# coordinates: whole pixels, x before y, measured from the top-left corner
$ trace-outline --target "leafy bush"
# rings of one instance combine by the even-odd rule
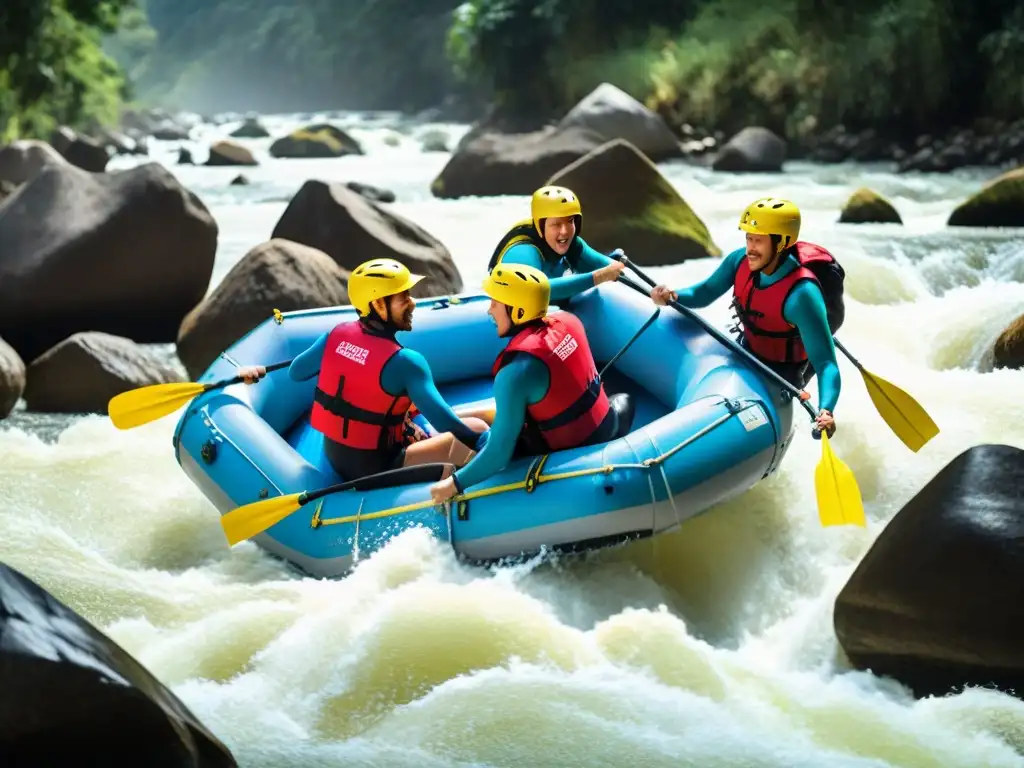
[[[581,0],[533,5],[519,0],[471,0],[464,5],[450,34],[448,50],[458,73],[491,90],[497,102],[540,112],[561,112],[602,81],[613,82],[656,109],[683,121],[729,132],[757,123],[794,138],[840,123],[851,130],[872,128],[890,135],[908,136],[944,130],[979,116],[1024,117],[1024,9],[1013,0],[992,0],[982,5],[963,0],[864,0],[855,4],[828,3],[823,0],[717,0],[654,4],[641,0],[628,4]]]

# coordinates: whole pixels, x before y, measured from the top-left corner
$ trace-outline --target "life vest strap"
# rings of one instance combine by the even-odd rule
[[[601,392],[601,382],[600,377],[597,376],[589,383],[587,389],[573,402],[571,406],[561,413],[555,416],[536,423],[538,428],[544,432],[553,430],[568,425],[589,411],[599,399]]]
[[[383,414],[367,410],[356,406],[338,396],[331,395],[318,387],[314,391],[314,402],[318,404],[329,413],[342,419],[384,427],[396,426],[404,422],[405,415],[392,413]]]

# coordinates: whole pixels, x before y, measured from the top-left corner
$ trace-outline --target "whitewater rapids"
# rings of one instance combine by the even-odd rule
[[[916,702],[901,686],[847,669],[832,632],[832,603],[849,574],[891,516],[953,457],[974,444],[992,442],[1024,447],[1024,371],[991,371],[991,343],[1024,308],[1024,232],[945,229],[948,211],[995,172],[900,177],[874,167],[792,165],[783,176],[717,174],[680,165],[661,166],[727,251],[743,243],[735,224],[745,204],[767,192],[795,199],[804,211],[803,237],[829,247],[847,269],[847,320],[839,336],[867,367],[908,390],[931,413],[943,432],[917,455],[907,451],[876,414],[855,368],[840,357],[843,384],[833,448],[858,477],[868,516],[868,529],[823,529],[818,522],[812,480],[821,445],[803,429],[777,476],[671,534],[579,559],[543,559],[510,569],[473,569],[457,563],[445,545],[418,531],[407,531],[341,581],[304,579],[248,542],[228,550],[213,507],[190,484],[171,455],[174,418],[120,433],[102,417],[49,417],[18,413],[0,425],[0,559],[33,578],[114,638],[176,692],[246,766],[623,766],[929,768],[1024,766],[1024,702],[987,690]],[[174,146],[153,142],[153,154],[209,205],[221,228],[215,283],[252,246],[268,238],[288,199],[306,178],[370,183],[397,192],[394,209],[419,223],[449,246],[469,291],[477,289],[496,238],[529,210],[526,197],[435,201],[427,187],[449,155],[420,153],[413,129],[349,115],[342,121],[367,148],[367,156],[330,160],[274,160],[266,154],[270,140],[245,140],[262,164],[252,169],[176,166]],[[891,198],[906,225],[839,226],[834,222],[848,194],[864,184]],[[709,275],[715,260],[650,271],[675,287]],[[289,114],[264,121],[275,135],[306,121]],[[725,298],[704,312],[720,328],[730,318]],[[227,132],[210,126],[193,152],[201,163],[209,141]],[[227,185],[241,170],[251,186]],[[466,126],[443,126],[457,140]],[[140,162],[118,158],[112,168]]]

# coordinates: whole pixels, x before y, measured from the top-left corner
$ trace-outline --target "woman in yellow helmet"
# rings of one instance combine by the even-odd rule
[[[502,470],[516,454],[540,454],[613,440],[631,428],[632,410],[628,395],[622,394],[609,398],[603,388],[582,322],[569,312],[548,313],[550,282],[544,273],[527,265],[504,263],[495,266],[482,288],[491,299],[490,312],[500,337],[511,337],[493,365],[495,407],[490,436],[484,448],[466,465],[430,488],[433,500],[439,504]]]
[[[403,347],[395,338],[397,331],[411,331],[415,304],[409,292],[422,278],[394,259],[374,259],[357,266],[349,278],[348,293],[359,319],[338,324],[295,358],[289,368],[291,379],[301,382],[318,376],[310,425],[324,435],[324,448],[329,464],[346,481],[405,466],[430,463],[464,464],[487,440],[488,424],[478,419],[460,420],[438,392],[427,362],[420,353]],[[429,437],[413,426],[410,415],[414,403],[439,434]],[[266,371],[261,365],[238,370],[247,383],[255,383]]]
[[[825,248],[805,241],[798,241],[801,219],[799,208],[791,201],[767,196],[754,201],[742,213],[738,228],[746,232],[746,246],[729,254],[709,278],[689,288],[672,291],[661,284],[652,290],[652,299],[660,306],[673,299],[689,308],[707,307],[732,287],[734,295],[733,301],[742,329],[741,344],[794,385],[803,388],[812,376],[818,375],[820,413],[815,426],[831,435],[836,427],[833,412],[842,389],[833,336],[842,323],[845,312],[842,297],[843,269]]]
[[[593,249],[580,236],[582,214],[580,201],[572,191],[564,187],[546,186],[535,191],[531,200],[531,219],[520,222],[507,232],[493,252],[488,267],[491,271],[498,263],[519,263],[541,270],[550,280],[552,302],[562,301],[603,282],[616,280],[624,266]]]

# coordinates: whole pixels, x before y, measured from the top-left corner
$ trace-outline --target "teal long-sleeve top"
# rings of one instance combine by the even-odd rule
[[[494,381],[495,415],[486,443],[471,461],[454,473],[458,488],[466,489],[483,481],[505,468],[511,461],[516,444],[526,418],[527,406],[539,402],[546,395],[550,382],[550,377],[545,364],[533,356],[521,354],[515,357],[499,371]]]
[[[552,301],[564,300],[594,286],[593,278],[591,273],[612,263],[611,259],[592,248],[579,236],[577,240],[582,249],[574,271],[565,256],[557,261],[546,261],[537,247],[529,243],[519,243],[508,249],[502,259],[502,263],[518,263],[534,267],[544,272],[550,279]],[[574,274],[564,275],[571,270]]]
[[[438,391],[425,358],[414,350],[403,348],[390,358],[381,372],[381,384],[386,391],[392,394],[406,393],[423,415],[439,433],[450,432],[461,442],[474,449],[482,433],[478,433],[471,429],[457,416]],[[324,333],[309,347],[295,358],[288,369],[290,378],[297,381],[305,381],[318,374],[329,333]]]
[[[833,411],[838,401],[841,388],[841,378],[823,296],[819,287],[810,281],[801,281],[791,292],[783,306],[784,319],[796,327],[818,380],[820,408]],[[740,248],[726,256],[712,275],[703,281],[688,288],[677,290],[678,302],[689,308],[699,308],[708,306],[733,287],[736,273],[745,255],[745,248]],[[761,274],[761,285],[766,288],[799,268],[799,264],[793,255],[789,255],[771,275]]]

